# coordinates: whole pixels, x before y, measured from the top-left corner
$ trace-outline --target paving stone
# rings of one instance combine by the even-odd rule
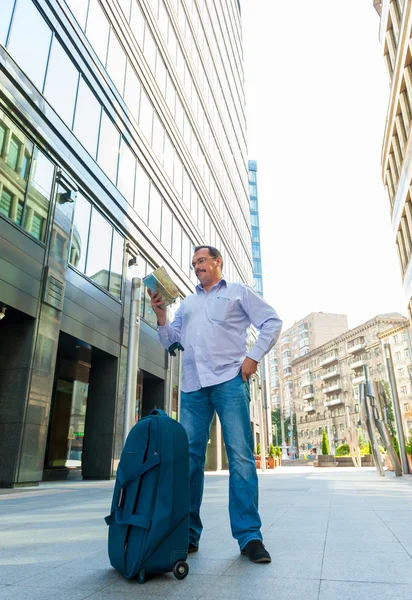
[[[410,600],[412,597],[412,585],[397,584],[354,582],[330,581],[322,581],[319,596],[319,600],[363,600],[368,599],[373,600],[377,599],[382,600]]]

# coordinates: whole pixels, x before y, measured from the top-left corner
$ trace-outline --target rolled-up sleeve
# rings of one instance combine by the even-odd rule
[[[248,286],[243,286],[242,308],[249,317],[251,323],[255,326],[259,333],[257,341],[247,354],[248,357],[258,362],[262,359],[264,355],[270,351],[276,343],[279,337],[282,327],[282,322],[277,313],[272,307]]]
[[[175,315],[173,322],[166,321],[165,326],[158,326],[158,334],[160,342],[167,350],[174,342],[180,342],[181,338],[182,316],[182,307],[179,307]]]

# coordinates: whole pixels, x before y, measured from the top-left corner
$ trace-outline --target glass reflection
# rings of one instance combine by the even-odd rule
[[[20,226],[22,221],[24,202],[28,179],[31,158],[33,150],[33,145],[5,114],[0,111],[0,214],[4,215],[15,223]]]
[[[47,99],[68,127],[72,127],[74,109],[79,73],[66,53],[55,37],[52,45],[47,71],[44,94]]]
[[[123,255],[124,243],[124,239],[117,231],[113,231],[113,239],[111,263],[110,274],[110,284],[109,291],[111,294],[119,299],[121,298],[122,284]]]
[[[133,205],[135,179],[136,157],[122,137],[121,143],[119,163],[117,186],[119,190],[130,204]]]
[[[92,213],[86,268],[86,275],[92,279],[95,283],[108,290],[109,271],[110,265],[110,259],[112,236],[112,227],[97,210],[93,208]]]
[[[71,250],[70,257],[70,263],[84,274],[85,270],[87,247],[90,221],[91,205],[82,195],[78,194],[75,208],[73,229]]]
[[[31,0],[19,0],[14,13],[13,22],[8,43],[8,49],[10,53],[24,72],[32,81],[37,88],[42,92],[52,32],[44,20]]]
[[[117,169],[119,154],[120,133],[107,115],[103,110],[100,131],[98,153],[97,161],[99,165],[114,184],[116,181]]]
[[[68,4],[71,11],[75,17],[79,24],[82,29],[84,30],[86,19],[89,0],[66,0],[67,5]]]
[[[44,242],[46,235],[46,228],[53,182],[54,174],[54,165],[43,153],[36,149],[33,156],[33,161],[30,185],[28,190],[27,201],[24,209],[23,222],[23,228],[38,240]]]
[[[10,21],[14,5],[14,0],[2,0],[1,4],[2,16],[0,23],[0,44],[5,45],[10,24]]]
[[[94,159],[96,156],[97,143],[100,118],[101,106],[87,84],[80,78],[73,130],[74,133]]]

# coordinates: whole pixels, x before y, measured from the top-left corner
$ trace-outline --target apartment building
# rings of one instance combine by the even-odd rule
[[[311,449],[320,450],[323,429],[327,429],[332,453],[340,443],[345,443],[345,430],[349,424],[354,427],[359,422],[359,384],[365,382],[364,365],[368,366],[369,378],[377,381],[388,380],[386,363],[383,348],[383,341],[389,341],[393,354],[397,386],[401,393],[405,431],[409,428],[411,393],[411,384],[409,378],[412,366],[410,358],[410,346],[408,320],[401,315],[395,313],[378,316],[316,348],[303,357],[295,359],[292,364],[292,396],[297,418],[298,446],[300,453],[308,453]]]
[[[380,17],[379,36],[389,81],[389,100],[381,156],[382,178],[389,200],[392,227],[401,269],[404,290],[408,303],[408,317],[412,317],[412,195],[411,189],[412,177],[412,139],[410,134],[412,114],[412,66],[411,62],[412,26],[412,10],[411,3],[405,0],[374,0],[374,6]]]
[[[121,449],[128,345],[128,326],[132,276],[142,276],[163,264],[177,284],[182,298],[193,291],[196,281],[190,268],[193,245],[210,244],[222,250],[227,278],[252,284],[252,266],[240,4],[231,0],[2,0],[0,22],[0,308],[3,316],[0,327],[0,487],[65,477],[76,464],[84,478],[109,478],[115,473]],[[163,407],[169,374],[167,355],[157,340],[156,322],[146,295],[142,298],[136,419],[147,414],[154,406]],[[220,437],[214,428],[207,462],[212,468],[222,447]],[[173,375],[175,412],[178,387],[177,371]]]

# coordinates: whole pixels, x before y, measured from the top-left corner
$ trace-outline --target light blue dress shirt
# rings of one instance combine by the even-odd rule
[[[180,342],[184,348],[182,368],[182,392],[189,392],[228,381],[237,375],[246,356],[258,362],[275,344],[280,334],[282,323],[275,310],[249,287],[241,283],[229,283],[223,278],[212,288],[207,293],[201,285],[197,285],[195,293],[185,298],[177,311],[173,322],[158,327],[158,332],[161,343],[166,349],[175,342]],[[247,330],[252,323],[260,333],[256,342],[249,352],[246,351]]]

